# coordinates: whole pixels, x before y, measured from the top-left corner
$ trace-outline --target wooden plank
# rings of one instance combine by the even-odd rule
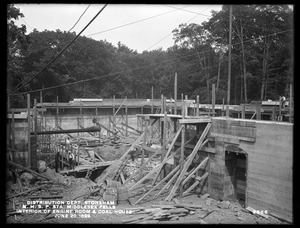
[[[42,188],[47,186],[49,184],[43,184],[45,185],[41,185],[30,189],[19,193],[13,195],[6,198],[6,200],[16,197],[21,195],[26,194],[32,191]]]
[[[156,152],[151,155],[146,161],[139,169],[135,171],[135,173],[128,178],[125,182],[124,184],[128,183],[131,179],[133,179],[134,176],[139,173],[140,169],[143,169],[155,156],[161,152],[160,150],[156,150]]]
[[[167,183],[168,184],[165,184],[161,190],[156,194],[155,193],[155,197],[158,197],[164,190],[168,188],[177,177],[180,173],[180,170],[178,170],[173,176]]]
[[[164,162],[168,157],[177,139],[182,130],[183,126],[181,125],[178,130],[174,137],[168,150],[166,153],[166,154],[163,161]],[[161,167],[158,171],[158,172],[154,178],[153,183],[152,181],[152,185],[154,185],[159,175],[161,170],[164,167]]]
[[[144,177],[136,183],[129,188],[128,190],[132,190],[133,189],[140,184],[145,180],[148,178],[156,172],[161,169],[161,168],[166,162],[174,157],[174,154],[171,155],[163,162],[157,166],[152,170]]]
[[[138,203],[147,196],[155,189],[159,187],[170,177],[180,168],[179,165],[171,171],[167,176],[162,179],[159,183],[149,190],[148,191],[148,192],[135,202],[134,205],[136,205]]]
[[[28,172],[32,173],[33,175],[41,177],[45,179],[53,181],[53,179],[41,174],[34,171],[30,169],[17,164],[11,161],[7,161],[8,164],[22,170],[26,170]]]
[[[205,123],[209,123],[211,122],[211,118],[206,118],[200,117],[202,118],[198,117],[200,118],[195,119],[197,118],[192,118],[180,119],[179,122],[181,124],[190,124]]]
[[[200,168],[204,167],[204,166],[208,160],[210,158],[206,157],[194,170],[194,171],[189,174],[189,176],[182,181],[182,185],[184,185],[189,179],[190,181],[190,179]]]
[[[185,164],[184,167],[171,191],[169,195],[166,199],[168,201],[170,201],[173,197],[181,182],[185,174],[185,173],[190,165],[199,148],[201,148],[204,140],[210,129],[212,124],[210,123],[208,123],[201,136],[198,141],[189,158]]]

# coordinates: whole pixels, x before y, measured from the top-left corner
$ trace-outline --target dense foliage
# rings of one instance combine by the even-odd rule
[[[217,103],[222,103],[223,97],[226,101],[228,70],[229,6],[223,6],[222,10],[218,12],[212,11],[212,17],[201,24],[181,24],[173,30],[174,45],[165,51],[160,49],[138,53],[120,42],[117,47],[106,41],[97,41],[82,35],[57,59],[37,76],[33,77],[70,42],[77,34],[58,30],[39,32],[35,30],[27,35],[25,26],[18,28],[13,21],[23,16],[15,6],[9,4],[7,17],[8,21],[8,66],[7,70],[8,82],[7,89],[9,94],[15,91],[16,86],[27,80],[31,81],[18,90],[16,94],[32,90],[37,90],[42,88],[55,87],[43,91],[43,99],[47,102],[54,102],[59,95],[59,101],[66,102],[75,97],[102,98],[110,98],[114,95],[118,98],[150,98],[152,85],[154,90],[154,98],[160,98],[161,93],[168,97],[174,97],[174,76],[176,71],[178,76],[178,99],[183,93],[193,99],[199,94],[201,103],[211,102],[211,85],[216,83]],[[276,99],[280,96],[288,96],[289,84],[293,83],[293,12],[287,5],[234,5],[232,21],[232,61],[231,104],[237,104],[254,100]],[[25,95],[15,95],[10,98],[13,106],[23,106]],[[39,99],[40,93],[35,91],[31,97]]]

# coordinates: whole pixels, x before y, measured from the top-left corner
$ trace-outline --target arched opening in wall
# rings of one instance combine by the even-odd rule
[[[246,152],[241,149],[236,145],[230,144],[225,145],[225,165],[224,188],[224,199],[231,200],[239,202],[242,206],[247,205],[246,198],[247,176],[247,162],[248,156]]]

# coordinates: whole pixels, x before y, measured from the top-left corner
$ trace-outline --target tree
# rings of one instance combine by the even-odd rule
[[[26,27],[27,26],[23,25],[19,27],[15,25],[15,21],[24,16],[19,9],[12,4],[7,4],[7,43],[8,47],[7,58],[7,93],[10,94],[14,92],[18,86],[22,84],[26,78],[26,76],[22,69],[22,65],[24,57],[26,53],[28,42],[28,37],[25,35],[26,31]],[[11,96],[11,105],[15,107],[21,106],[24,102],[24,97],[20,96]],[[28,86],[23,89],[28,89]]]

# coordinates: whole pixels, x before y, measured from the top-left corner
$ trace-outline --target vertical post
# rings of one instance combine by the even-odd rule
[[[37,136],[37,101],[38,100],[34,99],[34,133],[35,139]]]
[[[212,108],[213,116],[215,116],[215,84],[212,84]]]
[[[82,108],[82,101],[80,101],[80,126],[84,127],[83,126],[83,121]]]
[[[245,119],[245,104],[242,104],[242,119]]]
[[[164,102],[164,117],[163,130],[162,135],[163,133],[162,142],[162,148],[161,161],[163,161],[165,157],[166,153],[166,142],[167,126],[167,120],[166,103],[166,98],[165,96],[163,100]],[[165,171],[166,170],[162,169],[161,176],[163,179],[165,176]]]
[[[98,117],[98,106],[96,106],[95,108],[96,120]]]
[[[177,115],[177,72],[175,73],[174,88],[174,114]]]
[[[272,121],[276,121],[276,108],[274,105],[272,108]]]
[[[55,128],[58,129],[58,115],[59,111],[58,102],[58,97],[57,95],[57,99],[56,112],[56,124]]]
[[[199,116],[199,95],[197,95],[196,100],[197,105],[196,106],[196,116]]]
[[[153,114],[154,98],[154,92],[153,87],[152,85],[151,96],[151,114]]]
[[[278,119],[279,117],[278,121],[282,121],[281,118],[282,118],[281,111],[281,96],[279,96],[279,114]]]
[[[258,103],[256,106],[256,118],[257,120],[261,120],[261,107]]]
[[[229,115],[229,105],[226,105],[226,116],[228,119]]]
[[[184,162],[184,151],[185,137],[186,125],[185,123],[181,133],[181,147],[180,164],[181,171],[182,173]],[[181,183],[180,185],[180,197],[182,197],[183,190],[183,186]],[[182,115],[182,119],[185,119],[185,109],[183,109]],[[183,101],[183,105],[185,106],[184,103]]]
[[[188,95],[185,95],[185,109],[184,113],[185,113],[187,117],[189,113],[188,112],[188,106],[187,105],[188,101],[187,103],[188,99]]]
[[[8,95],[7,100],[7,110],[11,109],[10,108],[10,97]]]
[[[128,135],[128,106],[126,102],[125,110],[126,120],[125,118],[126,127],[125,125],[126,133],[126,138]],[[127,100],[127,97],[126,98]]]
[[[161,114],[164,114],[164,110],[163,112],[164,108],[164,99],[163,101],[164,97],[165,96],[161,95]]]
[[[27,110],[28,114],[27,116],[28,120],[27,118],[28,124],[28,167],[32,166],[31,165],[31,142],[30,137],[31,125],[30,110],[30,94],[27,94]]]
[[[293,104],[294,106],[293,101],[293,88],[291,83],[290,86],[290,90],[289,94],[290,92],[289,97],[290,95],[289,104],[289,113],[290,117],[289,118],[289,122],[293,122]]]
[[[225,108],[224,110],[225,99],[223,97],[222,110],[222,116],[224,116],[224,112]]]
[[[228,64],[228,81],[227,98],[227,105],[230,105],[230,95],[231,79],[231,51],[232,35],[232,5],[230,5],[229,18],[229,54],[228,59],[229,57]],[[227,112],[226,115],[228,114]]]
[[[182,102],[181,109],[181,115],[185,114],[184,113],[184,111],[185,107],[183,106],[185,106],[184,103],[183,93],[181,93],[181,104]]]
[[[115,133],[115,114],[114,116],[115,112],[115,95],[113,95],[113,109],[112,124],[112,128],[114,133]],[[116,139],[116,134],[114,134],[114,140]]]
[[[143,146],[146,146],[147,135],[148,129],[148,120],[146,119],[144,120],[145,124],[145,128],[143,142]],[[141,153],[142,151],[141,166],[144,164],[144,155],[145,157],[144,153],[144,149],[142,149]],[[142,168],[140,171],[140,178],[142,174]]]
[[[11,128],[12,142],[12,149],[15,149],[15,130],[14,132],[15,127],[14,114],[14,109],[11,110],[12,117],[11,124]]]

